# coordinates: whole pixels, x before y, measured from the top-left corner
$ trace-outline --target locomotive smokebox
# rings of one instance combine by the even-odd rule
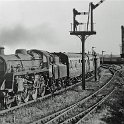
[[[4,55],[4,47],[0,47],[0,55]]]

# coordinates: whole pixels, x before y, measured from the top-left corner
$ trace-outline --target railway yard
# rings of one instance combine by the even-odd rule
[[[0,123],[3,124],[84,124],[93,124],[102,123],[99,118],[101,118],[103,111],[105,114],[105,109],[107,112],[105,105],[109,105],[113,99],[112,96],[114,94],[118,95],[119,93],[117,94],[118,89],[122,92],[123,92],[121,87],[123,87],[123,77],[124,73],[123,68],[122,66],[106,66],[106,65],[101,67],[101,77],[99,81],[94,81],[94,77],[93,76],[87,79],[86,80],[86,90],[82,90],[81,86],[81,82],[79,82],[65,89],[60,90],[54,93],[55,94],[50,94],[36,100],[30,101],[27,103],[21,104],[20,106],[16,106],[9,109],[4,110],[0,112]],[[114,103],[116,101],[113,101],[113,105]]]
[[[122,25],[123,19],[119,17],[123,11],[119,11],[122,4],[114,4],[111,1],[108,5],[112,3],[112,6],[115,12],[111,15],[113,10],[108,9],[107,11],[108,6],[102,11],[106,10],[106,13],[94,14],[95,9],[102,4],[106,0],[100,0],[96,3],[91,2],[81,1],[77,4],[77,1],[68,2],[69,5],[65,5],[65,0],[63,3],[55,1],[51,4],[45,3],[40,4],[38,0],[34,5],[34,1],[28,2],[24,0],[26,2],[20,3],[13,2],[9,4],[5,2],[1,3],[1,11],[0,15],[1,19],[0,38],[0,102],[0,124],[124,124],[124,26]],[[69,23],[71,27],[70,34],[77,37],[81,40],[81,44],[74,44],[77,38],[68,38],[67,31],[66,29]],[[119,41],[118,31],[117,27],[121,25],[121,33],[122,45],[113,43]],[[73,9],[73,14],[72,23],[67,21],[66,17],[69,17],[70,9]],[[89,36],[95,35],[99,32],[98,36],[93,39],[89,39],[89,41],[93,41],[94,43],[87,42],[85,48],[85,42]],[[87,10],[83,11],[79,8],[82,7],[81,2],[85,8],[88,3]],[[6,16],[5,12],[8,11],[10,6],[12,7],[11,11]],[[113,6],[119,7],[116,11],[120,12],[115,14],[116,10]],[[5,47],[7,47],[8,55],[4,51]],[[118,46],[120,49],[120,54],[117,53]],[[104,52],[105,44],[108,48]],[[101,19],[98,24],[97,17]],[[7,19],[9,14],[12,19]],[[120,25],[115,25],[117,22],[118,24],[121,19]],[[13,20],[15,15],[16,22]],[[17,10],[13,8],[17,6]],[[12,13],[18,11],[20,13]],[[10,27],[9,27],[8,22],[10,22]],[[100,28],[95,24],[100,25]],[[113,51],[110,56],[110,51]],[[56,5],[62,5],[60,7]],[[94,20],[94,15],[96,19]],[[99,53],[97,50],[98,47]]]

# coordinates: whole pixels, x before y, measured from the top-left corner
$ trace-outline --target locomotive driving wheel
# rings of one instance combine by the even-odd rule
[[[11,108],[11,103],[6,104],[8,103],[3,104],[5,105],[5,109],[7,109]]]
[[[40,86],[40,95],[43,97],[45,94],[46,89],[45,84],[44,84]]]
[[[26,104],[29,100],[29,94],[27,94],[24,100],[24,101]]]
[[[37,89],[36,87],[33,91],[32,96],[33,100],[36,100],[37,98]]]
[[[5,104],[5,108],[7,109],[11,108],[11,103],[7,104]]]
[[[5,109],[7,109],[11,108],[12,104],[13,103],[9,102],[9,98],[7,97],[4,98],[4,103]]]
[[[16,104],[19,105],[22,103],[22,99],[20,94],[19,93],[16,97]]]
[[[39,87],[38,92],[39,96],[43,97],[45,94],[46,89],[45,84],[45,82],[42,82]]]
[[[22,98],[25,103],[29,101],[29,94],[27,88],[25,88],[24,91],[23,95],[22,93]]]

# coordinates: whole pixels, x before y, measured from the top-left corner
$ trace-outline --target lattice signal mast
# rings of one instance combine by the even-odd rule
[[[74,7],[73,12],[73,27],[72,29],[74,30],[70,31],[70,35],[74,35],[78,36],[81,40],[82,44],[82,89],[85,89],[85,40],[88,36],[96,34],[96,32],[94,30],[93,15],[93,10],[97,7],[103,2],[106,0],[102,0],[95,5],[91,2],[90,4],[89,2],[89,12],[78,12]],[[82,25],[86,23],[81,23],[76,20],[76,16],[77,16],[79,15],[85,15],[83,16],[87,15],[88,17],[87,23],[87,27],[86,29],[88,30],[81,30],[83,31],[78,30],[78,26],[81,25]],[[96,56],[95,54],[94,56]]]

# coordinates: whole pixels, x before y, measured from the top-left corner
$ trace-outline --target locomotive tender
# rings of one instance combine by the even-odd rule
[[[62,52],[56,53],[50,53],[46,51],[33,49],[32,50],[18,49],[15,52],[15,54],[5,55],[3,51],[4,49],[2,46],[0,49],[0,100],[1,106],[7,108],[11,107],[14,102],[18,105],[22,103],[23,102],[27,102],[31,99],[37,100],[37,97],[41,97],[48,93],[52,93],[58,90],[74,83],[81,78],[82,70],[82,54],[80,53],[60,53]],[[85,54],[85,71],[86,77],[91,75],[91,74],[94,70],[94,56],[92,55]],[[98,56],[97,57],[97,67],[101,66],[100,65],[100,60]]]

